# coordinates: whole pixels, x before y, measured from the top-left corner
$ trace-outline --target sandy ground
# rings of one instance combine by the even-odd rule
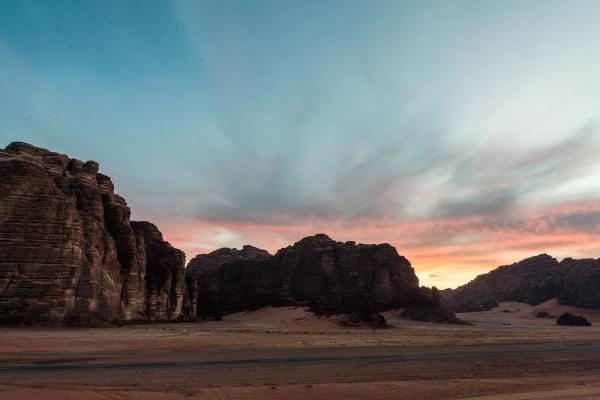
[[[599,399],[600,392],[600,311],[567,309],[551,301],[535,307],[520,303],[504,303],[489,312],[459,314],[473,326],[448,326],[406,321],[398,318],[399,311],[387,312],[386,317],[393,328],[381,330],[339,327],[335,318],[318,318],[300,308],[266,308],[254,312],[230,315],[222,321],[195,323],[137,325],[118,328],[6,328],[0,329],[0,399],[173,399],[189,398],[212,399],[391,399]],[[538,311],[545,311],[554,316],[568,310],[592,320],[592,327],[561,327],[551,318],[534,318]]]

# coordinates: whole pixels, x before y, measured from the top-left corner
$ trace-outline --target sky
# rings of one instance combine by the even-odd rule
[[[95,160],[127,200],[134,218],[156,222],[167,240],[191,256],[219,248],[252,244],[273,252],[311,234],[322,232],[337,240],[391,244],[413,264],[422,284],[453,288],[497,266],[545,252],[556,257],[600,257],[600,17],[599,1],[289,1],[52,1],[4,0],[0,8],[0,147],[19,140],[85,160]]]

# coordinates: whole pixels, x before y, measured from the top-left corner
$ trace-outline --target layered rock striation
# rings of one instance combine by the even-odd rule
[[[100,173],[98,164],[92,161],[85,162],[24,143],[12,143],[0,152],[0,322],[37,323],[62,321],[75,314],[88,313],[102,320],[175,319],[181,314],[185,288],[184,275],[184,254],[166,243],[155,226],[146,222],[130,223],[130,210],[122,197],[114,193],[114,187],[109,177]]]
[[[202,275],[213,271],[217,269],[222,265],[237,261],[268,260],[271,256],[267,251],[246,244],[241,250],[229,248],[224,248],[218,249],[208,254],[201,254],[191,259],[186,268],[185,273],[187,277],[193,278],[197,278]]]
[[[578,259],[566,258],[560,262],[556,259],[546,254],[542,254],[510,265],[501,266],[488,273],[480,275],[470,282],[453,290],[447,290],[443,292],[443,304],[449,309],[455,312],[476,311],[487,310],[496,306],[498,302],[507,301],[517,301],[535,305],[542,303],[553,298],[557,298],[559,303],[579,307],[600,309],[600,259]]]
[[[408,260],[398,254],[390,244],[357,244],[353,242],[337,242],[322,233],[302,239],[291,246],[282,249],[272,256],[265,251],[248,246],[241,250],[221,249],[209,254],[197,256],[189,264],[186,270],[189,297],[195,300],[195,315],[199,318],[219,318],[224,315],[240,311],[256,309],[267,305],[278,306],[293,305],[306,306],[318,313],[350,313],[367,314],[417,304],[428,304],[432,303],[431,290],[418,287],[418,280]]]

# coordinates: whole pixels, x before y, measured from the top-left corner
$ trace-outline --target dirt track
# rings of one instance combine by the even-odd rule
[[[558,327],[552,321],[533,318],[525,305],[509,303],[492,312],[462,316],[476,322],[473,327],[453,327],[414,323],[387,318],[397,327],[381,331],[339,329],[330,320],[318,320],[297,310],[262,311],[257,314],[239,315],[218,323],[151,325],[101,329],[0,329],[0,399],[80,399],[84,398],[103,399],[169,399],[186,398],[219,399],[331,399],[335,398],[406,399],[494,398],[503,399],[600,399],[600,329],[594,326],[590,328]]]

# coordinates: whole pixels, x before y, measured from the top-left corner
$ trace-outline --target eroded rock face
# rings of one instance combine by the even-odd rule
[[[0,152],[0,321],[41,323],[61,321],[70,315],[85,312],[106,320],[123,319],[172,318],[181,307],[184,287],[183,278],[183,254],[165,244],[157,230],[147,229],[145,223],[140,223],[135,230],[130,221],[130,211],[124,199],[115,193],[110,178],[98,172],[98,164],[92,161],[84,162],[24,143],[12,143]],[[169,278],[168,298],[180,296],[176,301],[158,301],[156,306],[150,307],[147,292],[164,276],[157,273],[166,263],[179,279]],[[174,292],[172,282],[176,282]]]
[[[430,292],[420,288],[414,271],[407,259],[399,255],[393,247],[388,244],[372,245],[337,242],[322,233],[302,239],[293,245],[280,250],[272,257],[264,251],[253,248],[254,257],[241,256],[241,250],[221,249],[207,255],[195,257],[186,270],[190,296],[194,293],[197,300],[197,317],[202,318],[218,318],[229,313],[254,309],[269,305],[277,306],[292,305],[308,306],[317,313],[374,313],[384,310],[402,307],[421,301],[430,301]],[[198,270],[206,271],[199,277]]]
[[[408,260],[397,253],[394,247],[388,244],[374,245],[337,242],[322,233],[302,239],[293,245],[278,251],[273,258],[270,268],[272,284],[277,296],[295,303],[307,304],[319,312],[334,312],[345,311],[376,312],[387,309],[402,307],[419,291],[418,280]]]
[[[449,292],[444,292],[444,304],[451,310],[456,312],[475,311],[485,310],[495,306],[502,301],[518,301],[533,304],[538,304],[555,297],[561,285],[561,267],[556,259],[546,254],[538,255],[513,264],[499,267],[491,272],[477,276],[474,280]]]
[[[566,258],[560,263],[563,268],[562,283],[561,290],[557,297],[560,303],[580,307],[587,308],[600,309],[600,259],[578,259]]]
[[[560,304],[589,308],[600,308],[600,259],[582,259],[578,260],[567,258],[560,262],[549,255],[544,254],[526,259],[514,264],[500,267],[488,273],[479,276],[467,284],[452,290],[443,291],[443,304],[449,309],[455,312],[476,311],[486,310],[496,306],[499,301],[517,301],[535,305],[542,303],[553,298],[557,298]]]
[[[269,304],[260,294],[261,283],[264,278],[263,271],[272,256],[266,251],[246,244],[241,250],[228,248],[222,248],[207,254],[198,255],[189,262],[185,270],[187,290],[187,315],[191,318],[219,318],[223,315],[250,309],[256,309]],[[228,268],[220,268],[226,264]]]
[[[185,279],[184,275],[185,255],[182,251],[175,248],[163,239],[162,234],[154,224],[144,221],[132,221],[131,225],[139,242],[143,243],[146,263],[145,296],[145,315],[152,320],[172,320],[181,316],[185,293]]]
[[[240,260],[267,260],[272,256],[266,251],[246,244],[241,250],[229,248],[222,248],[214,251],[208,254],[200,254],[193,258],[188,264],[186,268],[186,276],[193,278],[197,277],[204,273],[210,272],[220,267],[221,265]]]

